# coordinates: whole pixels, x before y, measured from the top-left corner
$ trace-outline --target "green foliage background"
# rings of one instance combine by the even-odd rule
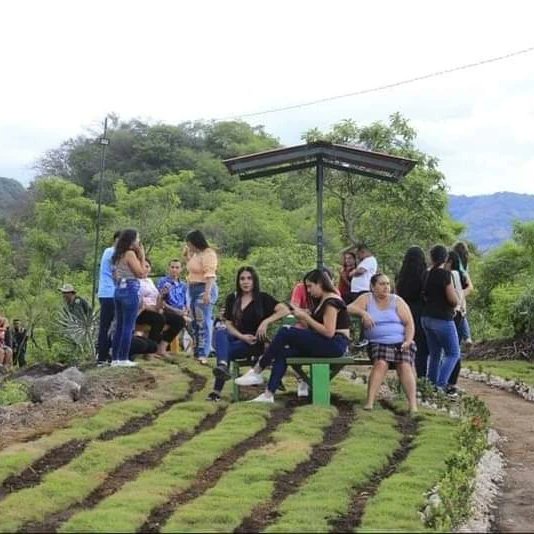
[[[168,260],[180,256],[185,234],[192,228],[202,229],[221,256],[219,279],[221,299],[234,288],[236,268],[247,263],[258,268],[263,288],[282,300],[288,298],[292,286],[315,264],[315,193],[313,172],[305,171],[259,180],[242,182],[227,172],[222,159],[278,147],[280,142],[261,127],[237,121],[212,123],[150,124],[137,120],[123,121],[112,115],[103,187],[103,232],[99,256],[117,228],[137,227],[153,263],[153,274],[164,274]],[[54,357],[57,312],[61,306],[58,285],[67,282],[75,284],[81,295],[90,301],[100,159],[99,132],[89,132],[46,152],[38,164],[38,175],[29,188],[29,200],[0,222],[0,253],[4,261],[0,276],[0,309],[10,317],[19,316],[27,322],[33,334],[30,350],[38,357]],[[427,249],[437,241],[451,246],[463,228],[450,219],[447,210],[446,182],[435,157],[417,149],[415,131],[404,117],[396,113],[386,121],[363,125],[351,120],[340,121],[325,133],[315,129],[302,134],[303,141],[322,140],[344,143],[415,159],[417,167],[398,185],[336,171],[328,171],[326,179],[325,216],[325,263],[337,274],[342,250],[364,240],[376,254],[381,270],[396,275],[406,249],[415,243]],[[528,223],[515,226],[514,239],[482,259],[473,256],[469,269],[477,291],[470,304],[475,330],[479,336],[494,336],[521,330],[531,328],[523,316],[533,299],[525,297],[534,268],[534,227]]]

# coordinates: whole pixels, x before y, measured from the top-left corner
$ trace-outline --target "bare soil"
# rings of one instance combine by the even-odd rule
[[[98,411],[107,402],[135,397],[143,390],[152,389],[156,386],[156,379],[152,374],[140,368],[130,369],[129,373],[103,374],[97,372],[88,374],[88,381],[82,392],[82,396],[77,402],[65,401],[56,401],[39,404],[28,402],[0,408],[0,449],[4,448],[11,443],[32,441],[55,430],[66,426],[75,417],[89,417]],[[30,376],[43,376],[50,373],[43,369],[39,369],[39,374],[35,375],[36,371],[30,368]]]
[[[518,337],[512,338],[476,342],[466,353],[465,358],[473,360],[509,360],[511,359],[532,361],[534,353],[534,342],[532,337]]]
[[[534,404],[525,401],[507,392],[476,382],[463,379],[460,384],[471,394],[476,395],[486,403],[491,413],[492,426],[504,439],[500,447],[505,457],[505,477],[502,496],[499,502],[493,532],[532,532],[534,527]]]

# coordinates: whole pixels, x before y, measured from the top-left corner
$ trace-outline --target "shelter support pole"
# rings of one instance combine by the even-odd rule
[[[324,168],[322,158],[317,158],[316,171],[316,188],[317,210],[317,218],[316,216],[317,224],[316,236],[317,246],[317,268],[321,270],[324,264],[323,257],[323,201],[324,179]]]

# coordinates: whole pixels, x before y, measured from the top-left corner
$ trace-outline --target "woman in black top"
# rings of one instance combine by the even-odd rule
[[[286,360],[290,357],[340,357],[346,352],[350,338],[350,319],[344,301],[338,296],[329,276],[321,270],[313,270],[303,278],[308,292],[312,298],[317,299],[317,305],[311,314],[306,310],[293,307],[292,313],[300,322],[305,324],[308,328],[281,328],[256,366],[246,374],[235,381],[239,385],[258,385],[263,383],[262,370],[272,363],[272,370],[270,379],[265,392],[255,399],[256,402],[274,402],[274,393],[278,388],[287,368]]]
[[[415,360],[416,373],[418,378],[425,378],[427,374],[428,350],[425,334],[421,324],[421,314],[423,306],[422,291],[423,280],[427,267],[425,255],[422,249],[418,246],[412,246],[406,251],[400,271],[396,281],[396,293],[408,304],[414,320],[415,328],[415,334],[414,339],[417,349]]]
[[[231,377],[228,367],[231,360],[245,357],[260,356],[263,352],[268,326],[289,313],[288,306],[278,302],[270,295],[260,291],[260,285],[259,278],[254,268],[246,266],[239,269],[236,278],[236,290],[227,296],[225,304],[224,319],[224,324],[218,327],[215,334],[215,344],[217,360],[217,365],[213,370],[215,381],[213,392],[209,395],[207,400],[218,401],[225,381]]]
[[[424,303],[421,322],[426,336],[429,352],[428,379],[440,389],[444,390],[447,386],[451,374],[460,356],[459,340],[454,320],[455,309],[458,304],[458,299],[452,283],[451,273],[444,268],[448,256],[447,249],[441,245],[435,245],[430,252],[432,266],[425,274],[423,285],[423,295]]]

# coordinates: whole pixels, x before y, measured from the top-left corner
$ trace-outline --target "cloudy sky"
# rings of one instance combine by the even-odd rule
[[[176,123],[187,120],[223,118],[362,90],[501,55],[534,46],[534,3],[527,1],[381,1],[365,2],[352,0],[262,1],[94,0],[90,2],[18,0],[0,3],[0,47],[2,51],[0,93],[0,174],[27,183],[32,179],[32,164],[46,149],[58,146],[62,140],[98,126],[107,112],[116,112],[122,117]],[[295,110],[246,118],[252,124],[264,124],[267,130],[288,144],[298,142],[303,131],[315,126],[325,129],[339,120],[351,118],[364,123],[381,119],[398,110],[409,118],[418,131],[419,147],[439,158],[452,193],[480,194],[506,190],[534,194],[534,52],[503,61],[383,91],[341,99]]]

